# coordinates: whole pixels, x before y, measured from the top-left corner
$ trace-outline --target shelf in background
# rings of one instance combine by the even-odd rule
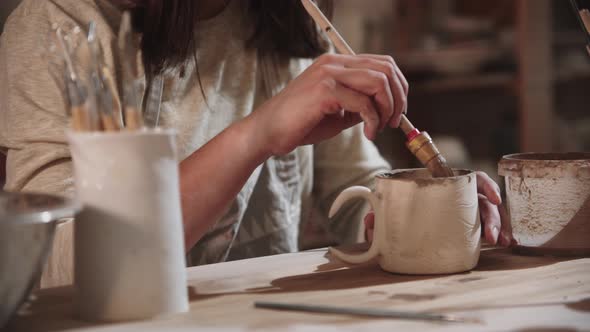
[[[584,68],[586,69],[574,70],[569,70],[557,71],[554,75],[554,82],[559,83],[567,82],[569,81],[581,79],[590,79],[590,68]]]
[[[440,77],[435,78],[412,83],[410,87],[412,93],[432,93],[449,92],[474,89],[497,88],[510,88],[516,83],[516,74],[508,72],[499,72],[497,73],[478,73],[471,75],[467,75]]]
[[[573,30],[559,31],[554,31],[551,39],[554,47],[567,47],[571,46],[583,48],[586,42],[584,35],[581,29],[577,29]]]
[[[412,94],[419,94],[438,93],[466,91],[480,89],[499,89],[504,88],[511,89],[515,87],[517,82],[517,74],[509,72],[499,72],[497,73],[480,73],[472,75],[452,76],[447,76],[435,77],[431,79],[425,79],[415,82],[410,79],[410,89]],[[553,78],[554,83],[560,83],[582,79],[590,79],[590,69],[578,70],[556,71]]]

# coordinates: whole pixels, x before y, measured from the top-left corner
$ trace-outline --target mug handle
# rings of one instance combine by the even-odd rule
[[[374,230],[375,234],[379,234],[379,231],[383,231],[381,224],[382,216],[378,209],[379,197],[368,188],[361,186],[354,186],[343,190],[335,200],[331,207],[329,214],[330,218],[334,216],[343,205],[346,202],[354,198],[362,198],[368,201],[375,214],[375,226]],[[347,263],[358,264],[366,262],[379,255],[379,247],[378,243],[379,236],[374,236],[373,241],[368,251],[360,254],[347,254],[333,247],[329,248],[330,253],[339,259]]]

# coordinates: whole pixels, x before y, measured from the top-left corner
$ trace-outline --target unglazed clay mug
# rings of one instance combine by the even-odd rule
[[[149,130],[112,132],[69,133],[68,137],[74,167],[77,197],[84,205],[84,209],[76,218],[74,226],[75,262],[75,288],[74,305],[80,318],[93,321],[119,321],[145,319],[161,315],[188,311],[186,268],[175,135],[172,130]]]
[[[373,240],[368,251],[360,254],[348,254],[334,248],[330,248],[331,253],[344,262],[356,264],[366,262],[376,257],[382,269],[390,272],[406,274],[442,274],[462,272],[474,268],[478,262],[481,242],[476,176],[475,172],[466,170],[454,170],[455,177],[433,178],[426,169],[405,169],[376,175],[376,189],[372,191],[365,187],[356,186],[346,189],[337,197],[330,210],[330,216],[334,215],[344,203],[354,198],[363,198],[369,202],[375,214],[375,222]]]

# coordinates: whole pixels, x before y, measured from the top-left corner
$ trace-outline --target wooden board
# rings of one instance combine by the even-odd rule
[[[8,331],[127,331],[180,330],[195,331],[216,329],[223,330],[273,330],[330,331],[353,330],[373,331],[377,330],[398,331],[487,331],[510,330],[517,331],[590,330],[590,259],[577,259],[517,256],[504,249],[484,249],[477,269],[468,273],[438,276],[409,276],[390,274],[379,269],[374,263],[357,266],[349,266],[334,260],[323,249],[191,268],[188,272],[191,308],[189,313],[169,316],[149,321],[101,325],[81,322],[72,318],[71,288],[58,288],[39,291],[39,297],[27,312],[10,324]],[[483,324],[462,324],[434,323],[275,311],[252,308],[255,300],[368,307],[452,313],[456,315],[481,319]]]

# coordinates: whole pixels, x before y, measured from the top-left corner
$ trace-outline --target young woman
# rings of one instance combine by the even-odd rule
[[[381,129],[398,126],[401,114],[406,110],[407,82],[391,57],[379,55],[350,56],[326,54],[326,44],[298,1],[254,0],[244,1],[212,0],[25,0],[6,23],[0,50],[0,144],[7,152],[7,190],[72,194],[72,169],[64,134],[68,121],[59,65],[48,60],[45,41],[55,23],[63,28],[78,26],[85,28],[91,21],[95,22],[107,65],[119,77],[120,60],[114,45],[123,10],[131,10],[141,52],[142,68],[149,85],[158,76],[164,79],[164,88],[160,125],[178,130],[182,200],[186,246],[192,265],[296,250],[300,225],[315,211],[316,217],[323,217],[335,196],[343,189],[354,184],[369,185],[374,174],[389,167],[370,141]],[[484,174],[479,175],[479,184],[486,238],[491,242],[510,243],[510,233],[500,235],[500,217],[496,207],[500,202],[497,185]],[[354,240],[364,209],[352,205],[329,225],[339,240]]]

